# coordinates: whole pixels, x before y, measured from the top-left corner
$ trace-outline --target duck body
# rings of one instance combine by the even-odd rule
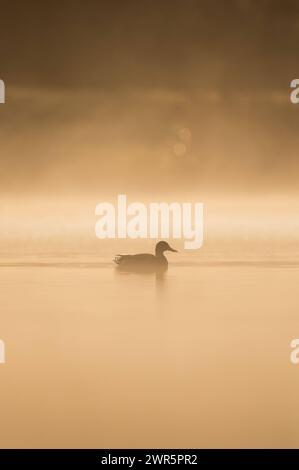
[[[168,263],[167,259],[164,254],[165,251],[171,251],[176,252],[176,250],[172,249],[167,242],[160,241],[156,246],[155,255],[146,253],[144,253],[133,255],[116,255],[114,261],[118,266],[119,270],[126,271],[148,272],[165,271],[168,267]]]

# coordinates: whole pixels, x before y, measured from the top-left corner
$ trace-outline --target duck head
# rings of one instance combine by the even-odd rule
[[[163,241],[159,241],[156,246],[155,251],[156,256],[161,256],[166,251],[176,252],[178,251],[174,249],[170,247],[170,246],[167,242]]]

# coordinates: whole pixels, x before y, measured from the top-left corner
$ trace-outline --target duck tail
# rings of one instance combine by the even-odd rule
[[[115,256],[113,260],[115,263],[119,265],[121,262],[123,258],[123,257],[124,256],[119,254]]]

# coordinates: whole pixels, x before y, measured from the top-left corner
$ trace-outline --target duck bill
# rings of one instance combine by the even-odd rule
[[[168,251],[174,252],[178,252],[178,251],[170,247],[169,247]]]

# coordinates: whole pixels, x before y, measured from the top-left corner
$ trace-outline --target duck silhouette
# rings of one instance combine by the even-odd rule
[[[114,261],[118,266],[119,269],[123,271],[140,272],[149,272],[166,271],[168,267],[168,263],[167,259],[164,254],[165,251],[177,252],[177,250],[171,248],[169,244],[165,241],[161,241],[156,244],[155,251],[155,255],[146,253],[144,253],[133,255],[123,255],[119,254],[115,256]]]

